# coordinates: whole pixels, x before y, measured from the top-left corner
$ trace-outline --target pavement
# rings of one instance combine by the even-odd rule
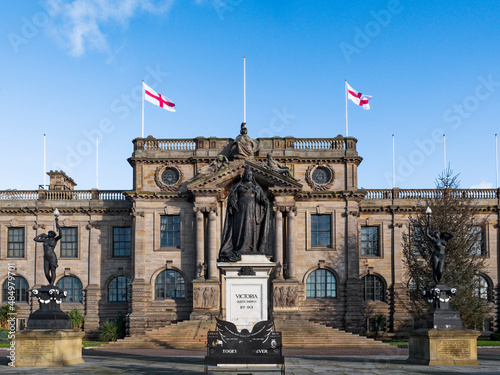
[[[479,366],[428,366],[408,364],[406,360],[408,356],[408,348],[392,348],[372,349],[284,349],[284,354],[286,358],[286,375],[325,374],[346,374],[353,375],[374,374],[393,375],[421,374],[438,375],[469,374],[500,375],[500,347],[490,348],[478,347]],[[32,367],[14,368],[9,366],[8,349],[0,349],[0,374],[139,374],[188,374],[199,375],[203,374],[203,363],[205,350],[143,349],[125,349],[87,348],[82,350],[85,363],[71,366],[62,367],[38,368]],[[254,369],[240,368],[230,373],[245,375],[254,373]],[[209,371],[210,374],[219,374],[215,371]]]

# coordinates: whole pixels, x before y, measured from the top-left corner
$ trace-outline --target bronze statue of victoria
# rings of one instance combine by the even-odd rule
[[[225,221],[222,238],[222,242],[219,254],[219,261],[226,262],[234,262],[240,260],[242,254],[260,254],[267,255],[268,249],[267,244],[270,230],[271,216],[271,208],[270,203],[264,191],[255,180],[252,169],[247,166],[244,171],[241,179],[232,189],[227,199],[227,208]]]

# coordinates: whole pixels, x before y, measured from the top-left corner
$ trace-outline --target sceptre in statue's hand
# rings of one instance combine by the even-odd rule
[[[445,262],[446,248],[448,241],[454,236],[451,233],[438,231],[439,230],[430,231],[431,219],[431,215],[432,211],[429,206],[426,211],[428,218],[426,230],[425,232],[428,239],[432,242],[434,249],[430,259],[430,264],[433,271],[433,276],[434,282],[438,285],[441,279],[444,267]]]
[[[58,265],[57,257],[54,250],[56,246],[58,240],[60,240],[62,236],[61,233],[61,228],[58,222],[59,211],[56,209],[54,213],[55,217],[56,228],[58,232],[58,235],[53,231],[49,231],[48,234],[43,234],[37,235],[34,239],[34,241],[43,243],[44,253],[44,272],[48,282],[49,282],[49,285],[53,285],[56,277],[56,269]]]

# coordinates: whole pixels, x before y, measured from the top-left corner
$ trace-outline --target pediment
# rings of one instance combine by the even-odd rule
[[[302,190],[302,184],[293,178],[270,168],[254,160],[243,160],[239,161],[234,161],[229,163],[228,167],[209,175],[195,177],[191,182],[187,184],[187,189],[195,195],[202,194],[215,194],[225,196],[229,193],[232,188],[240,179],[246,166],[252,169],[256,181],[264,190],[268,190],[275,194],[279,193],[286,194],[294,194]]]

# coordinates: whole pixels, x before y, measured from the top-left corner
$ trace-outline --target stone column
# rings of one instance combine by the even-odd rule
[[[196,225],[196,256],[195,273],[195,277],[200,279],[204,278],[203,271],[204,259],[204,215],[200,208],[195,207]],[[199,267],[202,267],[202,272],[199,274]]]
[[[211,208],[208,214],[208,218],[209,220],[208,224],[209,238],[209,262],[208,260],[209,266],[208,275],[210,279],[214,280],[218,280],[217,265],[217,256],[218,258],[216,243],[216,229],[217,224],[216,217],[216,208]]]
[[[288,279],[296,280],[296,223],[295,225],[296,207],[287,208],[287,231],[288,253]]]
[[[283,279],[283,216],[281,211],[279,207],[274,207],[275,213],[275,260],[277,267],[281,268],[279,273],[275,274],[277,279]]]

